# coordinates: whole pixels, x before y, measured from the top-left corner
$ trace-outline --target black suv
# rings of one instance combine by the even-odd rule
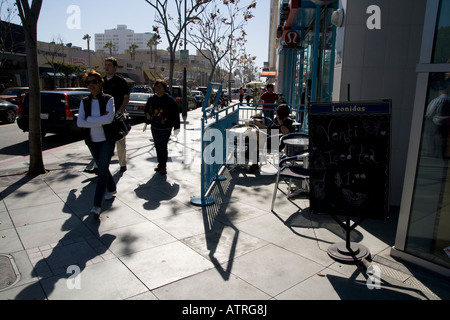
[[[81,129],[77,125],[77,118],[80,104],[83,98],[89,95],[89,92],[75,91],[41,91],[41,129],[43,136],[47,133],[65,133],[72,132],[81,133]],[[29,94],[27,94],[25,98],[22,106],[19,110],[19,115],[17,121],[18,127],[24,131],[24,132],[29,131]]]
[[[172,89],[172,95],[173,97],[176,101],[178,105],[180,114],[182,111],[183,89],[183,86],[173,86]],[[188,89],[187,87],[187,100],[188,110],[192,110],[197,108],[197,100],[193,97],[191,96],[189,87]]]

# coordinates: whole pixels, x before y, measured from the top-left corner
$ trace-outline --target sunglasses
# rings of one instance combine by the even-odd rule
[[[85,81],[86,86],[87,85],[92,84],[99,84],[100,82],[99,80],[95,79],[91,80],[89,80]]]

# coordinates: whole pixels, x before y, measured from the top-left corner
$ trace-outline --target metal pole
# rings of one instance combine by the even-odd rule
[[[187,73],[186,66],[184,63],[183,74],[183,89],[182,110],[182,115],[184,122],[186,122],[187,116]],[[186,18],[187,4],[187,0],[185,0],[184,5],[185,5],[184,16],[184,51],[186,54],[186,38],[187,40],[186,31],[186,25],[187,27]],[[189,55],[188,58],[189,60]]]

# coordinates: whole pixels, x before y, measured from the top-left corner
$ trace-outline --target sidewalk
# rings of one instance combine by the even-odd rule
[[[450,298],[450,287],[448,280],[424,270],[394,260],[389,254],[395,236],[398,214],[394,211],[388,221],[366,220],[352,232],[352,241],[359,242],[368,248],[372,256],[372,264],[381,270],[381,289],[368,289],[367,282],[372,283],[364,267],[340,263],[328,257],[327,249],[331,244],[344,241],[344,232],[330,216],[310,214],[308,199],[297,198],[290,201],[279,191],[274,212],[269,209],[275,180],[273,175],[247,174],[241,169],[223,172],[227,179],[214,187],[215,204],[207,207],[194,206],[190,202],[191,196],[200,196],[200,168],[201,110],[189,111],[186,131],[181,127],[180,135],[169,143],[170,159],[167,177],[153,171],[156,161],[150,130],[142,132],[143,124],[135,125],[127,138],[128,171],[120,173],[117,157],[113,157],[111,170],[119,188],[114,201],[105,201],[100,219],[90,216],[96,177],[82,171],[92,159],[83,140],[44,153],[44,163],[49,173],[33,178],[24,175],[28,168],[27,157],[0,163],[0,299],[89,299],[190,300],[294,300],[405,299],[438,300]]]

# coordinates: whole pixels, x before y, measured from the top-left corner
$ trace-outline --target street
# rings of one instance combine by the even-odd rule
[[[4,162],[17,157],[21,157],[29,155],[28,132],[24,132],[18,127],[16,123],[11,124],[4,124],[0,125],[0,165]],[[48,134],[43,139],[43,151],[47,150],[80,140],[83,137],[70,135],[71,136]]]

